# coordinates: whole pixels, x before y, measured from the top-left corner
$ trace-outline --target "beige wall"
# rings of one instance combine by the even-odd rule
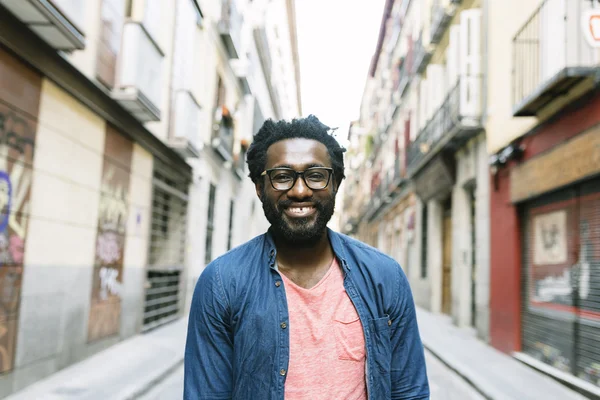
[[[42,86],[39,120],[33,169],[33,180],[31,194],[31,205],[28,237],[25,250],[25,263],[40,266],[89,266],[93,264],[95,236],[98,216],[100,181],[103,159],[105,127],[105,122],[57,86],[46,79]]]
[[[487,120],[485,126],[487,137],[488,153],[494,153],[531,128],[536,122],[535,118],[526,117],[512,118],[512,99],[513,37],[541,3],[541,0],[504,0],[502,1],[488,1],[488,32],[487,51],[488,55],[487,68],[488,75],[487,82]]]
[[[134,144],[131,168],[129,195],[129,202],[128,225],[126,231],[126,238],[124,254],[124,266],[127,268],[144,268],[147,264],[149,231],[151,224],[152,212],[151,212],[153,161],[153,156],[138,144]]]
[[[85,49],[76,51],[66,56],[71,61],[87,78],[95,81],[96,62],[97,58],[101,23],[101,8],[102,0],[86,0],[85,17],[85,25],[79,28],[83,30],[85,37]]]

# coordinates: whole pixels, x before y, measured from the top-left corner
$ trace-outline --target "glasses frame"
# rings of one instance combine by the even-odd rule
[[[303,171],[297,171],[291,168],[283,167],[268,169],[262,172],[260,176],[267,176],[270,183],[273,189],[277,191],[288,191],[292,189],[295,185],[299,176],[302,176],[304,183],[309,189],[313,191],[326,189],[329,185],[331,181],[334,174],[333,168],[325,167],[312,167],[308,168]],[[306,181],[305,177],[305,173],[316,169],[325,170],[329,171],[329,176],[327,182],[323,188],[315,189],[311,188],[309,184]],[[294,178],[291,186],[287,189],[279,189],[275,187],[272,181],[270,173],[273,171],[290,171],[294,173]]]

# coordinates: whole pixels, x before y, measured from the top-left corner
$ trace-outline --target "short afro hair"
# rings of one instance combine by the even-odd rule
[[[297,138],[304,138],[319,141],[327,147],[334,173],[335,182],[339,185],[345,177],[343,153],[346,151],[330,133],[332,129],[320,122],[318,118],[313,115],[307,116],[309,117],[294,119],[290,122],[282,120],[276,122],[271,119],[266,120],[258,132],[254,135],[254,139],[247,152],[247,162],[250,173],[249,176],[255,184],[260,182],[261,174],[264,171],[267,160],[267,150],[273,144],[282,140]]]

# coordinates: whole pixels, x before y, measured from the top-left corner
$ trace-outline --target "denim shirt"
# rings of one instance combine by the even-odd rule
[[[200,276],[195,289],[190,312],[185,357],[184,399],[282,400],[289,361],[289,321],[285,289],[276,266],[276,248],[270,233],[266,233],[229,252],[210,263]],[[414,304],[408,282],[398,263],[378,250],[344,235],[328,230],[329,240],[345,275],[344,286],[357,311],[363,326],[366,350],[366,383],[369,400],[398,399],[414,400],[429,399],[429,389],[423,347],[418,330]]]

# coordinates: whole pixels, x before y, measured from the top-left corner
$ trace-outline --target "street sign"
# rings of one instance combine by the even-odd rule
[[[600,48],[600,9],[592,9],[582,12],[582,27],[583,33],[590,46],[597,48]]]

